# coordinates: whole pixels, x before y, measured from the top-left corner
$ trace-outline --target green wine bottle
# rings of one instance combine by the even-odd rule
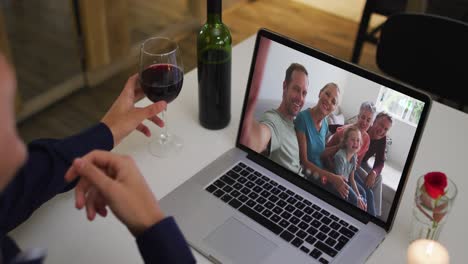
[[[231,116],[231,60],[232,40],[230,32],[228,28],[222,21],[222,0],[207,0],[207,21],[202,27],[198,35],[197,42],[198,78],[199,100],[199,120],[202,126],[209,129],[221,129],[225,127],[229,124]]]

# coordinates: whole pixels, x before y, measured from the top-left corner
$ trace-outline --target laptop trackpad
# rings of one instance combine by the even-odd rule
[[[232,217],[208,235],[204,240],[205,243],[230,260],[235,263],[259,263],[266,257],[271,254],[277,245],[262,236],[236,219]]]

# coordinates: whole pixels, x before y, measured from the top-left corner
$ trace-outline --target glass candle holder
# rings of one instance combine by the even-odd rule
[[[446,180],[446,186],[441,190],[439,195],[434,195],[432,188],[425,183],[425,176],[427,175],[420,176],[417,183],[414,201],[412,223],[410,236],[410,241],[421,239],[438,240],[442,229],[445,224],[453,206],[453,204],[457,194],[457,188],[455,183],[447,177]]]

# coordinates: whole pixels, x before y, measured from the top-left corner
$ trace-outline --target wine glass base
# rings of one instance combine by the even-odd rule
[[[149,146],[149,150],[152,155],[161,158],[167,158],[169,157],[176,156],[180,151],[183,147],[183,143],[181,138],[173,134],[168,134],[166,137],[162,136],[159,138],[150,142]]]

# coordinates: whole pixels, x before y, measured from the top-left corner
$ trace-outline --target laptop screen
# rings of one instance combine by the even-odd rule
[[[261,155],[314,185],[341,199],[343,203],[359,208],[361,212],[369,215],[371,219],[388,228],[394,217],[396,210],[426,117],[430,102],[428,96],[404,85],[328,55],[266,30],[261,30],[258,34],[241,122],[238,143],[249,150]]]

